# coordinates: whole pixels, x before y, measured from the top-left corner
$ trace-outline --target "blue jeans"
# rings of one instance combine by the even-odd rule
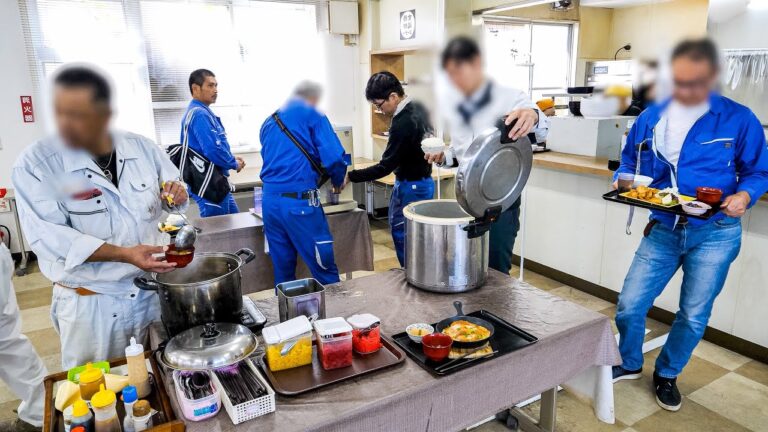
[[[639,370],[643,364],[642,346],[644,338],[646,314],[678,269],[682,266],[683,276],[678,311],[665,344],[655,364],[656,373],[661,377],[674,378],[680,374],[703,335],[712,311],[714,300],[722,289],[731,263],[735,260],[740,250],[742,229],[740,219],[728,217],[715,222],[696,227],[683,226],[673,229],[657,223],[647,237],[643,238],[624,282],[617,306],[616,322],[620,335],[619,347],[623,361],[622,368],[629,370]]]
[[[194,194],[190,194],[197,204],[199,208],[200,216],[204,218],[212,216],[216,216],[239,213],[238,207],[233,196],[230,192],[220,203],[212,203],[212,202]]]
[[[402,268],[405,262],[405,219],[403,213],[403,208],[409,204],[414,202],[432,199],[434,195],[434,181],[431,177],[427,177],[420,180],[412,181],[404,181],[396,180],[389,203],[389,211],[388,218],[392,236],[398,260]]]
[[[322,284],[332,284],[340,281],[339,274],[334,257],[333,240],[322,207],[312,207],[307,200],[281,196],[279,193],[265,193],[263,197],[263,211],[264,229],[269,247],[269,252],[273,265],[275,285],[296,279],[297,254],[302,258],[314,278]]]

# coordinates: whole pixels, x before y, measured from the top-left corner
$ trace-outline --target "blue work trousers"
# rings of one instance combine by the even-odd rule
[[[396,180],[389,203],[389,212],[388,219],[397,256],[399,262],[402,268],[405,262],[405,219],[403,213],[403,208],[409,204],[414,202],[432,199],[434,194],[434,181],[430,176],[422,179],[413,181],[406,181]]]
[[[665,344],[655,363],[655,371],[660,377],[675,378],[680,374],[703,335],[710,318],[714,301],[723,288],[730,266],[740,251],[742,227],[739,218],[726,217],[715,222],[696,227],[682,226],[672,229],[660,223],[655,225],[648,236],[643,238],[624,282],[617,307],[616,322],[620,335],[619,347],[623,362],[622,367],[627,370],[637,370],[643,366],[642,346],[644,342],[646,314],[678,269],[682,266],[683,276],[678,311]]]
[[[199,208],[200,216],[204,218],[208,217],[239,213],[238,207],[233,196],[230,192],[220,203],[214,203],[204,198],[198,196],[194,194],[190,194],[197,204]]]
[[[263,199],[263,211],[264,229],[274,270],[275,285],[296,279],[297,253],[307,265],[313,277],[322,284],[332,284],[340,281],[339,274],[334,258],[333,241],[323,209],[309,204],[309,200],[283,196],[281,193],[265,192]]]

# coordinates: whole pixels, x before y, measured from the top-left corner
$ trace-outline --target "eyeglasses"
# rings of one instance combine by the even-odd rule
[[[674,87],[684,90],[698,90],[708,88],[710,84],[710,79],[698,79],[700,80],[682,81],[678,80],[674,80]]]
[[[380,100],[382,101],[378,103],[372,101],[373,105],[375,106],[377,110],[381,110],[381,108],[386,101],[387,101],[385,98],[384,100]]]

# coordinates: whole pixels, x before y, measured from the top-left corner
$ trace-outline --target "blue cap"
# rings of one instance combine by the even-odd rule
[[[136,386],[129,385],[124,387],[122,391],[122,397],[124,403],[131,403],[136,402],[138,398]]]

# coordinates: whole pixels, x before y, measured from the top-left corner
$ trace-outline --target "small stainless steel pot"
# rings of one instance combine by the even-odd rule
[[[134,284],[141,289],[157,291],[160,299],[162,320],[170,336],[195,326],[216,322],[239,323],[242,307],[241,273],[240,268],[255,258],[253,251],[244,248],[234,254],[226,253],[196,253],[192,262],[185,267],[166,273],[151,273],[146,277],[135,278]]]

